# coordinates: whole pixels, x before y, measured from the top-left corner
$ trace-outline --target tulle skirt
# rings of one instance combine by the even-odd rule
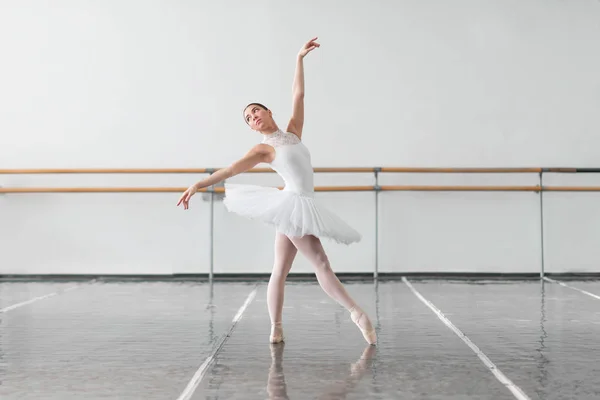
[[[275,227],[277,231],[291,237],[299,237],[307,235],[313,235],[317,237],[331,239],[338,243],[348,244],[361,241],[361,235],[338,216],[317,202],[314,197],[304,195],[291,191],[281,190],[277,188],[242,184],[226,184],[224,204],[229,211],[251,219],[259,220]]]

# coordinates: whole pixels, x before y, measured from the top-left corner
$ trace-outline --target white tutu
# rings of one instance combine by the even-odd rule
[[[245,217],[258,220],[273,226],[280,232],[290,237],[300,237],[306,235],[313,235],[317,237],[331,239],[338,243],[348,244],[361,241],[361,235],[335,214],[321,205],[311,196],[302,195],[296,192],[283,190],[277,188],[242,184],[226,184],[224,203],[228,210]]]

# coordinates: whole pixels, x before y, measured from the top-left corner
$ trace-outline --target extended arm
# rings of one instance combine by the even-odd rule
[[[308,53],[321,45],[315,42],[317,38],[315,37],[304,45],[298,54],[296,61],[296,65],[292,91],[292,98],[293,102],[292,111],[292,116],[288,124],[287,131],[295,134],[301,139],[304,122],[304,97],[305,91],[304,68],[303,59]]]
[[[262,162],[270,162],[272,157],[272,152],[267,145],[259,144],[253,148],[240,159],[225,168],[219,170],[213,174],[189,187],[181,196],[177,204],[178,206],[183,203],[185,209],[189,209],[189,200],[198,190],[218,183],[226,179],[242,173],[252,168]]]

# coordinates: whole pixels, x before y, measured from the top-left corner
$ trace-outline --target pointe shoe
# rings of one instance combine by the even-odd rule
[[[350,310],[351,316],[352,321],[357,325],[366,341],[371,345],[376,344],[377,340],[377,336],[375,331],[368,316],[359,308],[355,306]]]
[[[283,331],[281,322],[276,322],[271,325],[271,328],[270,343],[274,344],[275,343],[279,343],[284,341]]]

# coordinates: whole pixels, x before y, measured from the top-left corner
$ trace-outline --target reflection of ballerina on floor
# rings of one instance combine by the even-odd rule
[[[365,374],[368,368],[369,362],[373,356],[376,350],[375,346],[368,345],[364,350],[359,360],[350,366],[350,373],[344,381],[338,382],[330,386],[317,398],[325,400],[332,399],[343,399],[350,393]],[[272,363],[269,372],[267,386],[267,392],[270,400],[288,399],[286,382],[282,364],[285,341],[271,345]]]
[[[280,342],[275,344],[271,344],[271,351],[272,363],[269,371],[267,385],[267,392],[270,400],[289,399],[287,392],[287,388],[283,371],[282,361],[285,342]]]

